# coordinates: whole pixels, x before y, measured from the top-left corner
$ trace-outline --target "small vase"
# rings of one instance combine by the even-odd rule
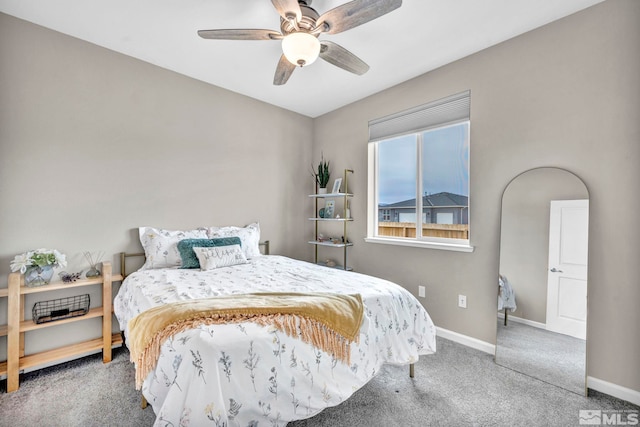
[[[85,274],[86,278],[92,278],[100,276],[101,272],[98,270],[96,266],[92,266]]]
[[[318,189],[318,194],[327,194],[327,189],[326,187],[322,187]]]
[[[45,285],[49,284],[51,279],[53,275],[53,266],[49,265],[43,266],[33,266],[27,267],[25,274],[25,285],[29,287],[36,287]]]

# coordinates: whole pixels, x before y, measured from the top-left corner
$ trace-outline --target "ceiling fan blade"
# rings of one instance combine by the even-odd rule
[[[280,58],[275,72],[273,84],[276,85],[284,85],[292,74],[296,67],[296,66],[287,60],[283,53]]]
[[[361,75],[365,73],[369,70],[369,66],[355,55],[339,45],[328,41],[321,41],[320,58],[340,68],[358,75]]]
[[[203,38],[208,39],[240,40],[273,40],[282,39],[282,34],[273,30],[259,29],[216,29],[214,30],[199,30],[198,35]]]
[[[281,17],[287,20],[295,18],[296,23],[300,21],[302,17],[302,13],[299,5],[298,0],[272,0],[272,3],[277,10]]]
[[[398,8],[402,5],[402,0],[355,0],[330,10],[320,16],[317,22],[317,28],[326,27],[323,31],[329,34],[336,34],[358,26],[384,15]]]

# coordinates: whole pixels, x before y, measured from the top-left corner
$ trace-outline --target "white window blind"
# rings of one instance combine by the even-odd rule
[[[453,95],[419,106],[397,113],[384,117],[369,121],[369,142],[374,142],[406,134],[425,130],[435,126],[441,126],[458,122],[465,121],[470,119],[470,91],[466,91],[461,93]]]

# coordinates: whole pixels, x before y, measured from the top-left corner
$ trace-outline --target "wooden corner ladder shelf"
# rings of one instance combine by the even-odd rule
[[[83,355],[98,350],[102,350],[104,363],[110,362],[112,358],[112,346],[122,345],[122,336],[118,333],[112,333],[112,282],[122,281],[122,275],[112,275],[112,267],[110,262],[103,262],[103,270],[101,276],[89,279],[82,279],[69,283],[55,283],[38,287],[24,287],[24,276],[18,272],[9,274],[8,289],[0,289],[0,297],[8,297],[8,320],[7,325],[0,325],[0,336],[7,335],[7,362],[0,362],[0,375],[7,373],[7,392],[16,391],[19,387],[19,372],[24,369],[70,358],[74,356]],[[37,324],[33,320],[24,320],[24,295],[28,294],[53,291],[92,285],[102,285],[102,306],[90,309],[85,315]],[[37,353],[25,355],[25,332],[69,323],[98,317],[102,317],[102,337]]]

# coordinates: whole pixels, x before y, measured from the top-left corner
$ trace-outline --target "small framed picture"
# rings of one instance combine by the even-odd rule
[[[325,203],[324,213],[323,218],[333,218],[334,213],[335,201],[333,200],[327,200]]]
[[[339,193],[342,181],[342,178],[338,178],[334,180],[334,182],[332,192],[333,193]]]

